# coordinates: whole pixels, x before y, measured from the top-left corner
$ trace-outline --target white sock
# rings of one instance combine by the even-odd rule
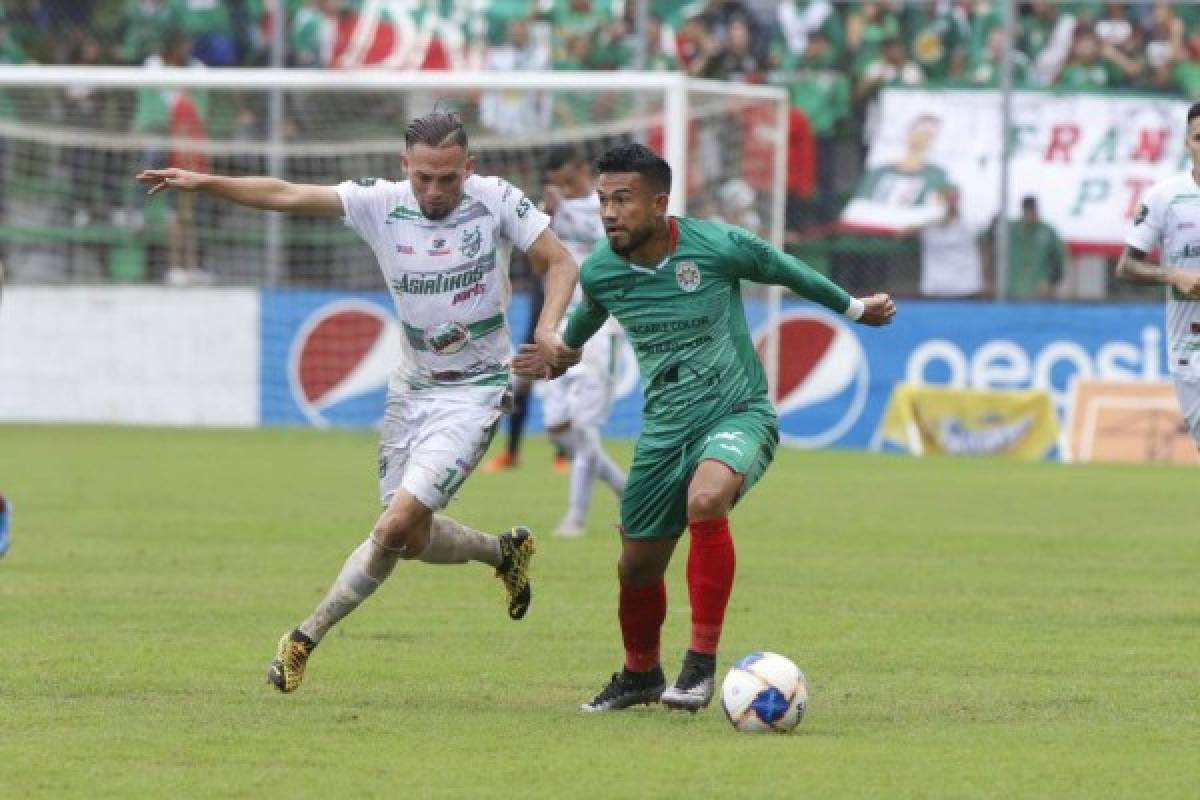
[[[320,641],[331,627],[356,608],[389,576],[401,555],[401,551],[384,547],[376,542],[371,535],[350,555],[329,591],[310,617],[299,626],[299,630],[315,642]]]
[[[572,521],[581,525],[585,522],[592,494],[595,479],[594,462],[594,456],[583,447],[579,447],[572,462],[571,468],[568,518]]]
[[[594,428],[579,429],[576,437],[579,442],[579,448],[590,453],[593,480],[597,479],[608,485],[616,495],[618,499],[622,498],[626,481],[626,475],[603,449],[598,429]]]
[[[450,518],[434,514],[431,525],[429,546],[417,558],[423,562],[438,564],[458,564],[470,561],[478,561],[497,567],[502,563],[498,537],[469,528]]]

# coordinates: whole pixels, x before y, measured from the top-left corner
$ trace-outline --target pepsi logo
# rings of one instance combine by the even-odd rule
[[[308,421],[319,427],[343,424],[360,424],[365,410],[375,420],[382,416],[388,378],[405,357],[399,326],[382,306],[359,300],[339,300],[317,308],[300,326],[289,350],[288,363],[288,379],[293,399]]]
[[[869,386],[869,372],[865,351],[855,333],[838,318],[816,311],[803,310],[785,314],[777,321],[778,341],[775,376],[771,399],[780,417],[781,438],[789,444],[811,448],[823,447],[835,443],[851,429],[861,416],[866,404]],[[772,373],[768,350],[771,328],[768,324],[755,333],[755,347],[768,372]]]

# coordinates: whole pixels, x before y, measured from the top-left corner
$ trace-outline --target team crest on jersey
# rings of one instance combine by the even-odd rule
[[[466,327],[456,322],[445,322],[433,328],[427,338],[427,344],[430,350],[438,355],[450,355],[461,351],[469,341],[470,335]]]
[[[461,254],[468,259],[476,257],[481,250],[482,238],[480,226],[476,225],[473,229],[468,231],[463,234],[460,250]]]
[[[1148,213],[1148,208],[1145,203],[1141,203],[1138,207],[1134,220],[1134,225],[1139,225],[1143,223],[1147,217]]]
[[[700,271],[694,262],[690,261],[682,261],[676,266],[675,273],[676,279],[679,286],[684,292],[694,292],[699,288],[701,281]]]

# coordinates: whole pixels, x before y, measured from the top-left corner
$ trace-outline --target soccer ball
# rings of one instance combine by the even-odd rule
[[[803,717],[806,709],[808,691],[805,676],[793,662],[784,656],[768,652],[755,652],[738,661],[729,671],[722,685],[722,706],[727,717],[736,730],[743,732],[772,732],[787,733],[793,730]]]

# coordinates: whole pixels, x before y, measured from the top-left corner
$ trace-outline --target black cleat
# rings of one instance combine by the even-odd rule
[[[650,704],[658,701],[665,687],[665,676],[660,666],[656,666],[653,670],[646,672],[632,672],[625,670],[613,674],[609,683],[589,702],[580,705],[580,710],[589,713],[595,713],[626,709],[632,706],[642,704]]]
[[[677,710],[685,710],[694,713],[708,706],[714,694],[715,680],[715,655],[699,653],[688,649],[683,660],[683,664],[678,679],[672,687],[662,693],[661,702],[670,708]]]
[[[530,563],[535,552],[535,540],[529,529],[518,526],[499,536],[499,543],[502,560],[500,565],[496,570],[496,576],[502,580],[508,597],[508,613],[511,619],[519,620],[524,617],[531,603],[532,593],[529,577]]]

